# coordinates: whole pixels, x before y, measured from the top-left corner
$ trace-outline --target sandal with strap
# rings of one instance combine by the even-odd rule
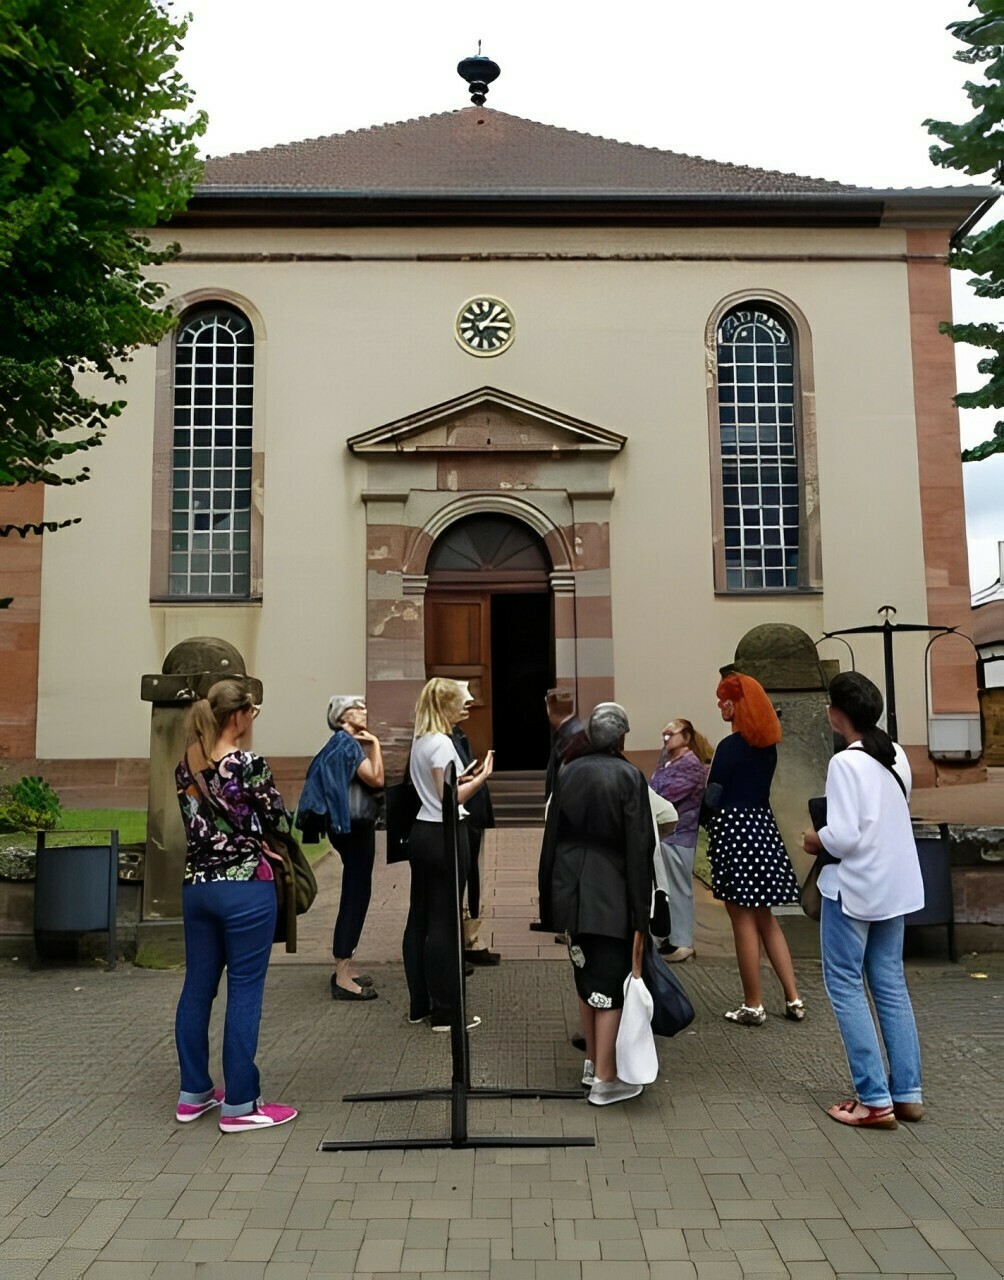
[[[897,1129],[898,1123],[892,1105],[873,1107],[862,1104],[856,1099],[850,1099],[828,1108],[827,1114],[840,1123],[854,1127],[871,1127],[885,1129]],[[859,1108],[863,1111],[865,1115],[855,1115],[854,1111]]]
[[[785,1016],[787,1019],[799,1022],[803,1020],[805,1016],[805,1009],[804,1004],[800,997],[785,1003]]]

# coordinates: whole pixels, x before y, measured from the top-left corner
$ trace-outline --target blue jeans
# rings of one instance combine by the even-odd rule
[[[221,880],[183,886],[182,905],[186,957],[186,975],[176,1014],[175,1035],[181,1075],[181,1102],[198,1104],[212,1097],[213,1083],[209,1070],[209,1027],[212,1007],[224,968],[227,972],[227,996],[222,1057],[226,1096],[221,1112],[233,1116],[251,1113],[260,1097],[260,1080],[255,1061],[265,979],[272,946],[277,909],[274,883],[266,881],[237,882]]]
[[[868,1107],[883,1107],[895,1102],[918,1102],[922,1101],[920,1045],[902,963],[904,920],[902,916],[878,922],[861,921],[845,915],[838,900],[823,898],[821,924],[822,969],[825,987],[838,1023],[858,1100]],[[889,1065],[887,1076],[877,1033],[865,990],[865,980],[875,1008]]]

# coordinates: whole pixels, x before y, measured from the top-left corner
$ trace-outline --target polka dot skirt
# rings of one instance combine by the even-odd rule
[[[713,819],[710,829],[709,855],[712,867],[712,889],[715,897],[745,907],[767,907],[797,902],[799,898],[799,886],[772,813],[767,806],[738,810],[721,810]]]

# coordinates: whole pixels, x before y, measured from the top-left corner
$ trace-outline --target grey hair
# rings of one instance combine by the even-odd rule
[[[613,745],[631,729],[626,711],[621,705],[614,702],[605,702],[596,705],[591,712],[587,727],[587,735],[593,747],[600,751],[608,749]]]

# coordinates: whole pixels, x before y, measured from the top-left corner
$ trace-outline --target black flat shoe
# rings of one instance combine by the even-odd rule
[[[496,953],[486,949],[464,951],[465,959],[469,965],[478,966],[494,966],[499,964],[501,959],[500,953]]]
[[[353,979],[361,988],[369,988],[373,986],[373,978],[369,975],[359,975]],[[333,994],[335,989],[338,985],[337,980],[337,974],[333,973],[330,978],[330,984]]]
[[[355,1001],[368,1001],[377,998],[377,992],[371,987],[362,988],[359,992],[353,992],[336,984],[332,986],[332,998],[336,1000]]]
[[[570,1043],[577,1049],[584,1051],[586,1048],[586,1043],[585,1038],[580,1034],[571,1036]]]

